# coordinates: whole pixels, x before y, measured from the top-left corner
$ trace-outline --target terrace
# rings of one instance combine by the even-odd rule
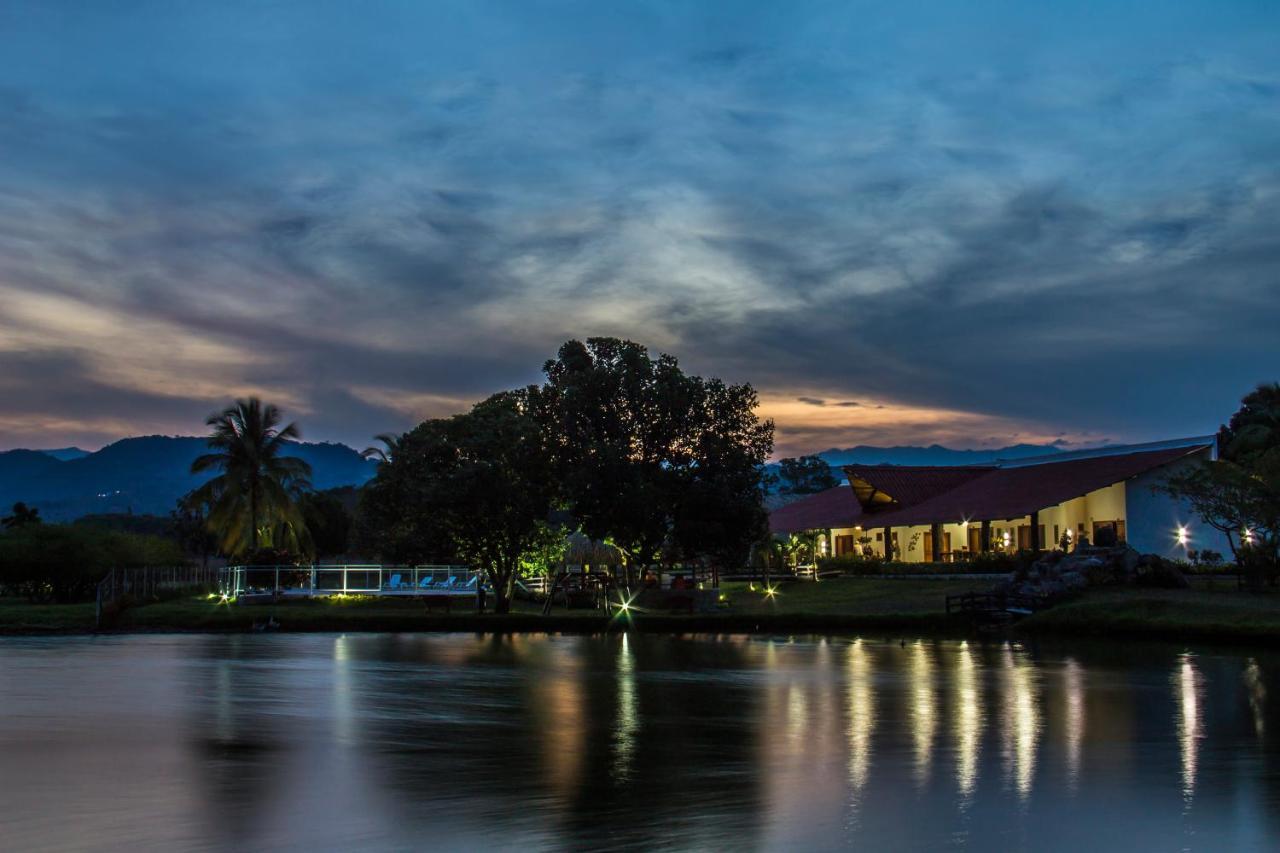
[[[451,596],[476,596],[480,572],[464,565],[386,566],[380,565],[345,565],[323,565],[229,566],[221,570],[219,587],[225,598],[284,597],[306,597],[351,594],[390,597]]]

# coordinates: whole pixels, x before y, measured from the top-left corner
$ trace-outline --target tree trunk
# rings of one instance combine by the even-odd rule
[[[494,606],[493,610],[495,614],[506,614],[510,612],[511,599],[514,583],[514,567],[502,567],[490,570],[494,589]]]
[[[250,482],[250,499],[251,543],[250,553],[252,558],[258,552],[258,486],[256,478]]]

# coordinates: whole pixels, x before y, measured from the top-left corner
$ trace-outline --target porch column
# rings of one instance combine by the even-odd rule
[[[892,535],[892,528],[887,526],[883,529],[884,549],[885,561],[891,561],[893,558]]]
[[[989,520],[984,520],[981,522],[980,535],[980,552],[987,553],[991,551],[991,524]]]
[[[943,541],[943,525],[939,523],[934,523],[931,527],[931,553],[930,557],[931,561],[936,563],[942,561]]]
[[[1030,548],[1032,552],[1038,554],[1042,549],[1042,543],[1040,542],[1039,527],[1039,515],[1037,510],[1030,513]]]

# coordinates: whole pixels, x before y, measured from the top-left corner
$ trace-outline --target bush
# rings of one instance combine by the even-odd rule
[[[1238,550],[1238,558],[1241,570],[1247,587],[1253,590],[1261,590],[1265,584],[1276,584],[1280,577],[1280,566],[1275,559],[1262,548],[1244,546]]]
[[[1019,561],[1014,555],[998,552],[977,553],[967,564],[970,571],[984,573],[1012,573],[1019,567]]]
[[[1151,588],[1178,589],[1188,588],[1189,584],[1179,566],[1174,561],[1166,560],[1154,555],[1144,555],[1139,563],[1134,581],[1135,586]]]
[[[98,583],[112,568],[131,568],[147,566],[173,566],[183,564],[185,559],[177,543],[164,538],[125,533],[88,525],[66,525],[42,524],[25,526],[0,535],[0,584],[6,591],[40,601],[70,602],[92,598]]]
[[[855,575],[875,575],[885,573],[885,562],[879,556],[849,555],[834,557],[822,557],[817,562],[819,572],[839,571],[844,574]]]
[[[1017,566],[1017,560],[1012,555],[987,555],[995,559],[977,559],[970,561],[946,562],[886,562],[878,556],[848,556],[821,558],[818,563],[819,572],[838,571],[847,575],[887,575],[1008,573]]]

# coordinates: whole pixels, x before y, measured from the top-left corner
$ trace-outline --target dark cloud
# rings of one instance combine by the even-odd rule
[[[23,444],[42,428],[54,443],[186,423],[195,432],[222,388],[278,394],[299,410],[309,436],[353,441],[530,380],[564,338],[617,333],[674,351],[692,369],[754,384],[770,398],[807,404],[793,422],[778,419],[791,447],[885,442],[884,406],[942,413],[909,429],[911,440],[1005,444],[1020,432],[1071,444],[1083,436],[1140,439],[1212,430],[1243,392],[1280,364],[1280,249],[1273,237],[1280,212],[1277,9],[1205,2],[1158,12],[1115,8],[1046,26],[1041,12],[990,1],[953,12],[910,2],[890,16],[836,3],[711,4],[662,10],[567,3],[553,14],[524,7],[354,10],[292,3],[198,7],[24,5],[0,36],[0,324],[0,446]]]

